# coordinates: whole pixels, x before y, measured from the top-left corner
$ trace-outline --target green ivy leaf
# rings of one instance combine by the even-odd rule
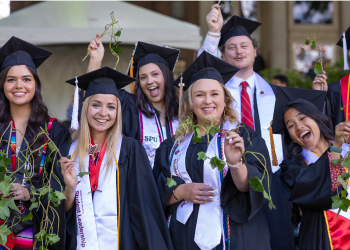
[[[342,161],[341,166],[347,167],[346,168],[350,167],[350,159],[348,158],[346,158]]]
[[[0,190],[3,194],[5,196],[9,193],[10,189],[14,189],[13,185],[12,184],[12,178],[9,176],[5,176],[4,179],[4,181],[0,182]]]
[[[42,196],[49,192],[50,191],[48,187],[44,186],[46,187],[42,187],[42,188],[35,190],[38,191],[41,196]]]
[[[20,212],[17,206],[16,205],[14,200],[12,199],[7,198],[3,198],[2,201],[2,203],[4,203],[10,208],[18,212]]]
[[[45,158],[45,162],[52,162],[52,158],[48,157],[47,155]]]
[[[341,193],[341,198],[346,198],[347,194],[347,190],[342,190]]]
[[[261,180],[256,176],[255,176],[249,180],[250,185],[253,189],[254,191],[259,192],[263,192],[264,190],[264,188]]]
[[[171,178],[167,178],[167,182],[166,185],[170,188],[177,185],[176,181],[173,179],[172,180],[172,176]]]
[[[82,178],[83,178],[83,176],[91,174],[90,172],[81,172],[77,175]]]
[[[4,203],[0,202],[0,217],[3,221],[4,220],[10,216],[10,210],[8,206],[7,207],[6,203]]]
[[[48,240],[50,244],[51,245],[57,243],[60,239],[58,235],[54,234],[47,234],[46,236],[46,240]]]
[[[200,129],[197,127],[196,126],[194,133],[195,131],[194,136],[200,138],[202,137],[202,135]]]
[[[71,159],[71,155],[69,155],[65,158],[70,159]]]
[[[195,136],[193,136],[192,141],[196,143],[201,143],[201,138],[199,138]]]
[[[44,229],[42,230],[35,235],[36,238],[41,238],[42,239],[46,238],[46,232]]]
[[[56,190],[55,193],[58,199],[62,200],[66,199],[66,196],[61,192]]]
[[[118,30],[115,34],[115,36],[120,37],[121,33],[121,30]]]
[[[234,7],[234,1],[231,1],[230,6],[233,7]]]
[[[51,142],[47,144],[49,145],[48,146],[51,151],[51,152],[55,152],[56,150],[56,149],[55,145]]]
[[[7,236],[11,234],[11,231],[8,229],[6,224],[3,224],[0,228],[0,244],[2,245],[6,245],[7,240]]]
[[[218,126],[212,126],[209,131],[209,133],[213,136],[215,136],[216,133],[220,132],[220,127]]]
[[[31,212],[23,218],[22,221],[31,220],[33,219],[33,215]]]
[[[344,190],[347,190],[347,185],[345,180],[340,176],[338,176],[337,179],[338,182],[341,183],[342,187],[343,185]]]
[[[310,43],[311,42],[307,39],[306,38],[305,45],[309,45]]]
[[[274,205],[272,201],[269,201],[268,205],[270,210],[275,209],[276,211],[276,206]]]
[[[39,204],[37,203],[39,202],[34,202],[36,203],[32,203],[29,209],[30,211],[35,208],[37,208]]]
[[[350,172],[348,172],[343,174],[342,173],[342,177],[345,179],[349,179],[350,177]]]
[[[314,41],[312,41],[311,45],[311,49],[315,49],[316,47],[316,42]]]
[[[48,194],[48,200],[50,200],[55,203],[59,201],[59,200],[55,194],[55,193],[52,192]]]
[[[323,73],[321,65],[321,62],[317,62],[315,68],[314,67],[314,72],[317,76],[318,75]]]
[[[341,159],[339,159],[331,160],[331,162],[335,165],[336,165],[344,159],[339,158]]]
[[[118,47],[113,47],[112,50],[115,54],[120,55],[122,52],[122,50]]]
[[[42,246],[41,247],[40,245],[39,250],[48,250],[46,247]]]
[[[219,158],[216,156],[214,158],[213,156],[210,160],[211,167],[214,169],[217,167],[220,172],[222,172],[225,166],[226,165],[224,161],[223,161]]]
[[[0,169],[0,182],[3,182],[6,174],[6,168],[1,166]]]
[[[197,160],[201,160],[205,161],[208,157],[207,157],[205,152],[201,151],[203,152],[198,152],[197,155],[198,156]]]
[[[342,199],[338,196],[335,196],[331,197],[331,198],[333,202],[332,203],[332,209],[336,209],[339,208],[338,215],[341,209],[342,210],[346,212],[350,205],[350,200],[346,199]]]

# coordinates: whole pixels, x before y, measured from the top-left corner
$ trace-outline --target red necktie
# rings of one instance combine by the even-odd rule
[[[241,84],[242,88],[241,95],[241,122],[249,126],[254,130],[255,130],[253,116],[252,117],[252,112],[250,100],[249,96],[247,92],[247,88],[248,84],[245,80]]]

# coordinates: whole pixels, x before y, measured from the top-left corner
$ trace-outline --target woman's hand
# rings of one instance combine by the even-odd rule
[[[77,174],[75,168],[74,169],[75,162],[74,162],[69,159],[65,157],[62,157],[59,161],[59,162],[61,166],[61,172],[64,179],[65,185],[66,183],[66,188],[73,189],[75,190],[76,187],[78,182]]]
[[[238,133],[231,131],[233,132],[229,132],[225,139],[225,144],[224,151],[226,159],[226,162],[230,165],[237,165],[241,161],[242,155],[245,151],[244,141],[242,137],[240,137]],[[229,140],[232,139],[231,141]]]
[[[335,138],[333,146],[337,148],[341,148],[343,143],[344,143],[344,140],[349,138],[350,134],[350,121],[345,121],[347,122],[342,122],[337,125],[336,124],[335,131]]]
[[[91,60],[89,60],[89,62],[87,73],[88,72],[101,68],[102,62],[104,55],[104,51],[105,53],[104,47],[100,39],[99,34],[98,32],[96,35],[96,38],[91,39],[89,44],[88,49],[90,52],[89,59],[91,55]]]
[[[214,190],[215,189],[210,186],[202,183],[189,183],[187,184],[182,184],[177,187],[174,192],[178,199],[179,200],[185,200],[185,201],[197,204],[202,204],[213,201],[213,199],[209,197],[215,196],[215,193],[211,192],[209,192]]]
[[[326,91],[328,90],[327,79],[326,74],[325,76],[326,72],[324,70],[322,74],[318,74],[313,81],[313,89],[316,90],[321,90],[321,86],[323,86],[323,90]]]
[[[26,201],[30,200],[30,193],[28,189],[20,184],[21,183],[13,183],[14,189],[10,189],[10,190],[7,196],[8,197],[12,195],[14,200],[17,200]]]

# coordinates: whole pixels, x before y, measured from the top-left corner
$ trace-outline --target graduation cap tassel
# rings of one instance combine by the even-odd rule
[[[271,150],[272,158],[272,162],[273,166],[278,166],[278,162],[276,154],[274,140],[273,136],[272,125],[273,121],[271,121],[270,124],[271,126],[269,128],[270,136]]]
[[[74,99],[72,115],[71,125],[71,129],[78,130],[79,126],[78,118],[79,102],[79,90],[77,77],[75,77],[75,81],[76,87],[75,85]]]
[[[131,58],[130,73],[130,77],[134,77],[133,74],[134,65],[133,67],[134,60],[133,62],[133,57]],[[132,81],[131,85],[130,89],[131,87],[131,92],[135,91],[134,90],[134,81],[133,83]]]
[[[182,101],[183,91],[183,87],[184,85],[182,81],[183,81],[183,77],[182,74],[181,74],[179,86],[180,87],[179,98],[179,102],[178,117],[179,125],[181,122],[181,113]]]
[[[343,48],[344,64],[344,70],[349,70],[349,67],[347,59],[347,55],[348,51],[347,48],[347,44],[345,36],[345,32],[344,31],[342,40],[343,44]]]

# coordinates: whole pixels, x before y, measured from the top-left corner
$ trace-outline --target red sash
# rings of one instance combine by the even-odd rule
[[[92,155],[89,156],[89,170],[91,174],[90,175],[90,181],[91,191],[96,191],[98,187],[99,175],[101,166],[106,149],[105,142],[105,138],[104,140],[99,153],[98,153],[96,157],[97,157],[96,166]],[[94,145],[96,145],[95,144],[92,137],[91,138],[91,144]]]
[[[349,83],[349,74],[345,76],[340,80],[341,86],[341,92],[343,104],[344,111],[345,121],[348,121],[350,117],[350,111],[349,102],[350,98],[349,93],[350,88]]]
[[[332,211],[326,210],[324,213],[327,225],[330,242],[331,249],[334,250],[349,250],[350,248],[350,219],[346,218],[341,215],[336,216],[338,215],[336,213]]]

